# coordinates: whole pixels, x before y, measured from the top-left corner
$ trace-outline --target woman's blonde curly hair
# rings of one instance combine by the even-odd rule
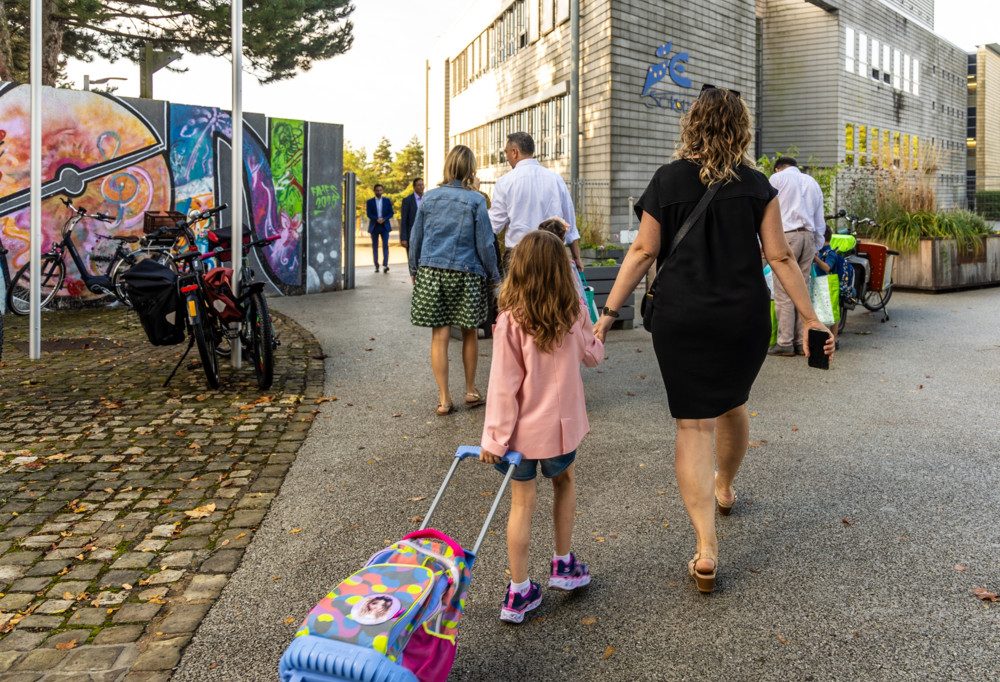
[[[724,88],[708,88],[695,100],[682,120],[680,144],[674,157],[694,161],[700,165],[699,176],[705,186],[739,180],[738,167],[742,164],[755,168],[755,163],[748,152],[752,138],[751,116],[748,107],[738,94]]]

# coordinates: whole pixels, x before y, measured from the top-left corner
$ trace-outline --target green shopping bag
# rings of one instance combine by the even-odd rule
[[[840,291],[839,279],[836,274],[816,274],[814,269],[814,275],[811,279],[810,286],[811,299],[819,321],[828,327],[838,323],[840,319],[839,295]]]
[[[775,346],[777,343],[778,328],[775,304],[773,298],[770,302],[771,333],[770,340],[770,346]]]
[[[592,323],[596,323],[599,318],[599,314],[596,306],[594,290],[588,283],[582,271],[578,271],[579,276],[583,289],[585,301],[587,306],[590,318]]]

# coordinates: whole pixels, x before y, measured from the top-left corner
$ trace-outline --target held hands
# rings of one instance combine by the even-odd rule
[[[495,465],[501,461],[501,457],[493,454],[482,448],[479,456],[480,461],[488,464]]]
[[[593,330],[594,336],[603,343],[605,342],[605,338],[608,331],[612,326],[614,322],[614,319],[606,315],[601,315],[595,324]]]
[[[828,336],[824,346],[824,353],[829,357],[833,357],[835,350],[835,338],[826,325],[814,319],[815,320],[806,321],[803,326],[803,334],[802,338],[804,355],[808,358],[809,354],[809,329],[815,329],[825,332]]]

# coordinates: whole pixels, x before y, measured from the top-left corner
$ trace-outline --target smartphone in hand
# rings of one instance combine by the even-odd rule
[[[824,331],[815,329],[808,329],[808,336],[809,353],[808,364],[810,367],[827,370],[829,369],[829,357],[825,352],[825,345],[829,337],[828,333]]]

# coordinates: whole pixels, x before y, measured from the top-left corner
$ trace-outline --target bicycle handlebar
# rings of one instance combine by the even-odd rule
[[[75,206],[69,198],[63,197],[61,199],[62,203],[73,211],[79,216],[102,221],[108,223],[113,222],[114,218],[102,212],[100,212],[93,214],[88,214],[85,208]]]

